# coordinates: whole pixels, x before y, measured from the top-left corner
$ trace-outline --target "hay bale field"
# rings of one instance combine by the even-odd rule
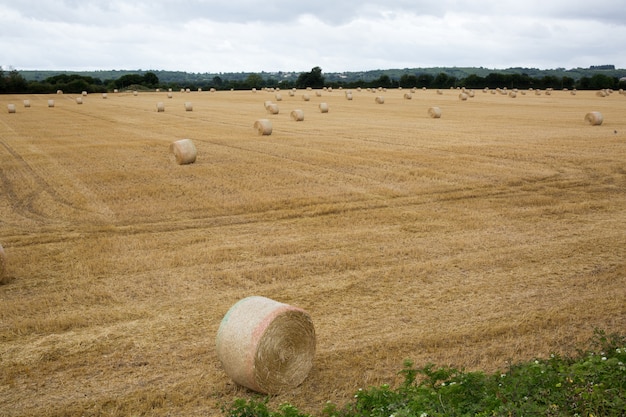
[[[162,93],[124,91],[79,107],[66,95],[0,95],[0,106],[30,100],[31,108],[12,114],[0,111],[0,242],[10,250],[10,282],[0,285],[0,407],[4,416],[87,415],[220,415],[220,405],[254,394],[232,382],[219,364],[214,341],[221,319],[237,300],[256,294],[306,309],[315,324],[316,351],[312,369],[300,386],[270,398],[271,405],[288,402],[317,415],[328,400],[341,404],[351,401],[358,388],[398,382],[404,359],[490,372],[506,368],[506,363],[584,347],[595,328],[622,332],[626,327],[626,118],[626,101],[619,93],[600,98],[592,91],[535,95],[479,94],[466,104],[455,94],[388,95],[383,106],[377,105],[368,91],[358,89],[348,101],[341,90],[323,92],[332,113],[319,112],[320,97],[301,100],[306,91],[283,97],[284,106],[303,109],[308,121],[294,124],[285,114],[271,115],[273,134],[261,137],[250,125],[268,114],[261,104],[275,95],[264,91],[193,92],[194,112],[185,111],[186,93],[168,99],[168,112],[153,111]],[[192,137],[204,156],[184,169],[171,162],[168,146],[177,137]],[[603,125],[591,126],[582,117],[591,109],[603,113]],[[427,108],[436,106],[446,110],[443,119],[429,118]],[[54,112],[47,109],[47,100],[56,99]]]

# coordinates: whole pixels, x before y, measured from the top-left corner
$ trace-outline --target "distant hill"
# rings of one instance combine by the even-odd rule
[[[349,82],[361,80],[366,82],[378,79],[383,75],[398,81],[403,75],[429,75],[436,76],[442,73],[454,78],[461,79],[473,75],[484,77],[492,73],[511,74],[524,74],[533,78],[539,78],[549,76],[560,78],[567,77],[578,80],[584,77],[590,77],[598,73],[611,77],[621,78],[626,76],[626,69],[617,69],[612,65],[600,65],[587,68],[576,68],[570,69],[560,68],[554,69],[518,68],[497,69],[481,67],[437,67],[393,69],[382,69],[353,72],[344,72],[322,73],[327,82]],[[154,72],[162,83],[195,84],[208,83],[218,78],[224,81],[243,81],[252,74],[260,75],[264,79],[274,79],[278,81],[295,81],[302,72],[265,72],[193,73],[179,71],[145,70],[135,70],[57,71],[31,70],[25,71],[17,71],[28,81],[42,81],[50,77],[61,74],[75,74],[92,77],[105,81],[118,79],[124,75]]]

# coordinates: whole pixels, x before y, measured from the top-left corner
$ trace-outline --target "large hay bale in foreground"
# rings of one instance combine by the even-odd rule
[[[603,121],[603,117],[601,113],[597,111],[593,111],[586,114],[585,119],[590,125],[601,125]]]
[[[312,368],[316,342],[315,330],[310,315],[302,309],[259,296],[251,296],[241,300],[231,307],[222,320],[216,338],[217,355],[227,375],[237,383],[260,393],[271,394],[279,393],[296,387],[302,383]]]
[[[197,151],[195,146],[193,142],[189,139],[181,139],[170,144],[170,151],[174,154],[176,161],[179,165],[194,163],[196,159],[197,155]]]

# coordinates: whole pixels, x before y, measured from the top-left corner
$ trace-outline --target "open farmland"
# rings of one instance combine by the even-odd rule
[[[287,401],[305,411],[318,413],[326,401],[346,403],[358,388],[396,382],[404,359],[494,372],[508,363],[584,347],[594,328],[623,332],[626,324],[626,96],[616,93],[600,98],[593,92],[506,95],[480,92],[462,102],[457,90],[416,90],[409,101],[402,96],[409,90],[355,91],[350,102],[341,90],[325,91],[304,102],[302,89],[293,96],[281,90],[282,102],[266,91],[172,93],[143,92],[85,96],[79,106],[74,95],[0,96],[0,241],[7,255],[7,282],[0,286],[0,414],[4,416],[118,415],[220,415],[220,405],[254,394],[234,384],[224,373],[215,353],[215,336],[223,315],[236,301],[250,295],[261,295],[308,310],[316,326],[317,348],[313,369],[301,386],[271,398],[272,405]],[[169,149],[170,142],[190,137],[199,151],[195,164],[177,165]],[[273,134],[260,137],[251,127],[259,117],[272,120]],[[589,111],[601,111],[604,124],[592,127],[583,120]],[[277,103],[281,112],[269,115],[263,106],[267,99]],[[302,123],[289,119],[293,109],[305,111]],[[441,107],[441,119],[427,117],[430,106]],[[329,103],[329,113],[320,113],[319,102]],[[9,103],[17,105],[15,114],[6,112]],[[156,112],[156,102],[164,102],[164,112]],[[186,101],[193,102],[193,111],[184,111]],[[385,96],[384,104],[374,103],[377,95]]]

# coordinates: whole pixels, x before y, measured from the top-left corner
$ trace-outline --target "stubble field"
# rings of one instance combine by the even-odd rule
[[[173,93],[151,92],[87,95],[79,106],[74,95],[0,96],[0,242],[7,255],[7,272],[0,290],[0,416],[125,415],[220,415],[220,405],[255,394],[234,384],[222,369],[215,351],[215,336],[222,317],[235,302],[250,295],[261,295],[308,310],[317,331],[317,350],[313,368],[301,386],[271,398],[271,404],[289,402],[308,412],[318,413],[326,401],[345,404],[358,388],[396,382],[404,359],[494,372],[510,363],[584,347],[595,328],[623,333],[626,325],[626,98],[617,92],[601,99],[592,92],[506,95],[478,92],[466,101],[459,100],[457,90],[416,90],[410,100],[402,98],[409,90],[355,91],[351,102],[337,89],[302,99],[303,89],[277,102],[274,92],[258,91]],[[181,138],[191,138],[199,151],[196,163],[177,166],[168,145]],[[259,117],[272,119],[273,134],[260,137],[251,127]],[[589,126],[583,119],[590,110],[604,114],[602,126]],[[292,121],[288,113],[299,107],[306,114],[303,122]],[[280,114],[266,114],[264,101],[276,101]],[[441,107],[441,119],[427,117],[430,106]],[[329,113],[318,111],[319,102],[329,103]],[[16,104],[16,114],[6,112],[8,103]],[[193,102],[193,112],[185,111],[184,102]],[[385,104],[374,103],[377,95],[385,96]],[[165,112],[155,111],[159,101],[165,104]]]

